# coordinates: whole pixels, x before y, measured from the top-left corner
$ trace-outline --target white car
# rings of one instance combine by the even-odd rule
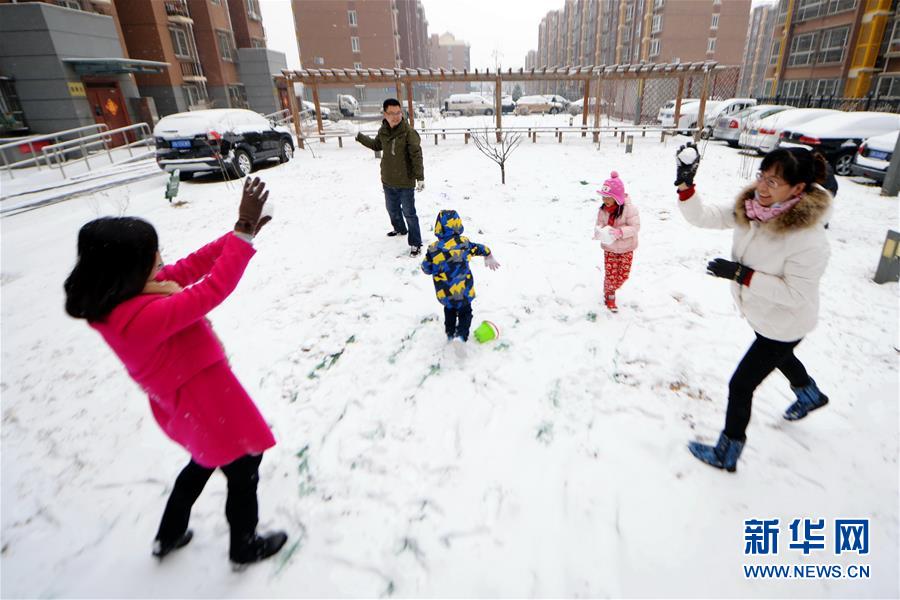
[[[671,108],[663,107],[658,114],[658,119],[662,126],[667,127],[671,127],[675,126],[674,116],[675,108],[675,102],[671,100]],[[686,126],[690,121],[685,120],[684,115],[685,110],[694,105],[699,103],[699,100],[693,99],[683,99],[681,106],[681,114],[679,120],[680,123],[687,123],[681,126]],[[696,115],[700,110],[696,107],[692,113]]]
[[[780,142],[780,136],[784,129],[795,125],[812,121],[819,118],[841,112],[833,109],[809,108],[799,108],[766,117],[749,127],[749,129],[741,134],[739,141],[740,147],[754,149],[761,154],[765,154],[777,148]]]
[[[657,122],[662,123],[664,118],[667,117],[672,121],[674,118],[674,109],[677,101],[673,99],[666,102],[659,110],[657,118]],[[689,98],[682,98],[682,108],[686,102],[699,102],[699,99]]]
[[[457,112],[463,115],[494,115],[494,104],[479,94],[471,93],[451,94],[445,101],[441,112]]]
[[[858,112],[844,112],[823,117],[812,122],[795,126],[783,132],[781,146],[802,146],[821,152],[831,164],[837,175],[850,175],[854,156],[862,142],[867,138],[895,131],[900,129],[900,114],[864,111]]]
[[[704,111],[704,127],[700,134],[700,139],[707,139],[712,135],[715,124],[720,117],[733,115],[738,113],[749,107],[757,105],[757,100],[750,98],[733,98],[722,101],[707,102]],[[693,123],[688,127],[693,128],[698,126],[699,104],[692,106],[693,111],[687,111],[686,116],[693,113]]]
[[[729,115],[723,115],[718,118],[713,127],[712,139],[726,141],[728,145],[734,148],[738,147],[741,133],[751,127],[750,123],[755,123],[760,119],[793,108],[788,106],[778,105],[758,105],[746,108],[739,112]]]
[[[895,148],[900,130],[867,138],[860,146],[850,167],[851,174],[864,176],[883,184]]]
[[[358,101],[354,96],[347,94],[338,94],[337,99],[337,106],[342,115],[346,117],[353,117],[358,113],[360,109]]]
[[[568,112],[573,115],[579,115],[583,114],[584,100],[582,97],[581,99],[571,102],[568,108]],[[592,114],[596,105],[596,97],[591,96],[589,100],[589,113]],[[605,107],[607,103],[605,99],[601,99],[601,108]]]
[[[312,101],[302,100],[301,117],[309,117],[313,118],[316,116],[315,105]],[[322,115],[322,119],[326,120],[330,119],[331,113],[330,109],[320,104]]]

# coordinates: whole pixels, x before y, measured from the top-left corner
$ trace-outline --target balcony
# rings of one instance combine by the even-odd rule
[[[193,23],[185,0],[164,0],[165,11],[170,21],[189,23]]]
[[[199,63],[195,62],[179,61],[182,76],[185,81],[206,82],[206,78],[203,74]]]

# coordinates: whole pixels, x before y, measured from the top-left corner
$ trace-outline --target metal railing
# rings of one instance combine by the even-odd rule
[[[41,159],[45,157],[37,152],[46,145],[40,143],[51,139],[55,145],[63,138],[72,135],[76,135],[80,138],[83,133],[90,132],[97,134],[108,131],[108,126],[104,123],[99,123],[37,136],[29,137],[0,145],[0,160],[2,160],[2,168],[6,170],[12,180],[14,176],[13,168],[34,165],[40,170],[41,166]],[[6,150],[27,145],[31,157],[10,163],[6,155]],[[44,164],[49,167],[49,163]]]
[[[135,157],[132,149],[141,146],[156,146],[149,124],[140,123],[46,146],[41,150],[47,165],[51,168],[58,168],[61,174],[66,178],[64,165],[70,165],[84,160],[89,172],[92,168],[90,158],[97,158],[96,154],[105,153],[111,165],[119,164],[132,161]],[[128,149],[129,157],[123,161],[115,161],[111,151],[120,149]],[[121,135],[126,140],[125,144],[114,147],[112,143],[114,136]],[[80,152],[81,156],[77,158],[67,158],[73,151]],[[135,141],[128,141],[131,136],[135,137]],[[147,151],[142,156],[151,154]]]
[[[178,16],[190,18],[190,14],[184,0],[165,0],[165,10],[167,15],[172,16]]]
[[[201,67],[196,61],[196,57],[191,59],[179,61],[181,73],[183,77],[204,77]]]
[[[285,109],[264,115],[263,116],[276,125],[287,125],[293,123],[293,117],[290,109]]]

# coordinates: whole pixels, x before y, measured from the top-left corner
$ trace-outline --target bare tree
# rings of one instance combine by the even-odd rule
[[[473,130],[471,134],[472,139],[475,145],[482,153],[500,166],[501,174],[501,183],[505,185],[505,164],[508,158],[516,147],[518,147],[522,140],[521,134],[517,132],[513,133],[506,132],[497,135],[498,140],[496,143],[491,141],[488,129],[484,129],[482,133],[478,130]]]

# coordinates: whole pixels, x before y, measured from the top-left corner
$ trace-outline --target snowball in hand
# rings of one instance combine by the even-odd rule
[[[688,165],[692,164],[700,157],[695,147],[686,147],[678,153],[677,157],[679,161],[683,164]]]
[[[607,226],[601,227],[595,227],[595,232],[594,239],[600,240],[602,244],[609,245],[615,241],[615,237],[613,235],[611,226]]]

